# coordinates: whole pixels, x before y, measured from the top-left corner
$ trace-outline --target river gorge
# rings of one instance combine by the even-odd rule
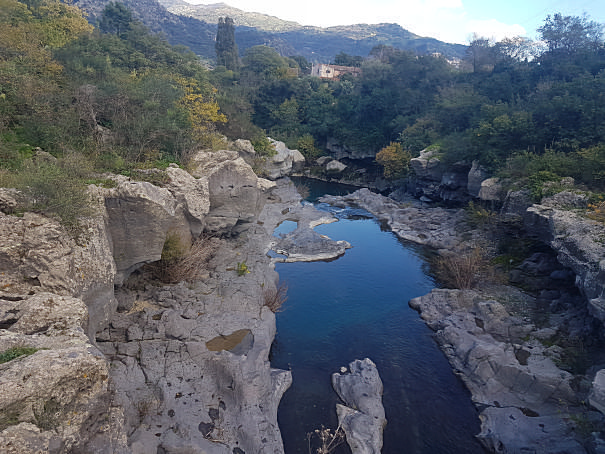
[[[277,314],[277,332],[272,351],[272,366],[293,371],[293,385],[284,395],[278,413],[286,453],[307,453],[306,434],[322,426],[335,428],[337,424],[335,405],[338,399],[330,384],[330,375],[354,359],[369,357],[375,362],[384,384],[383,401],[388,422],[385,428],[383,454],[410,453],[479,453],[484,451],[474,437],[480,430],[477,413],[463,384],[453,373],[449,364],[432,337],[431,331],[407,303],[412,298],[428,293],[435,284],[423,271],[423,260],[420,248],[399,240],[367,211],[353,208],[335,208],[325,204],[316,204],[317,208],[334,214],[340,221],[316,227],[316,231],[336,240],[346,240],[353,246],[341,257],[332,261],[278,264],[275,269],[288,287],[288,298],[282,311]],[[348,187],[307,182],[312,194],[345,192]]]

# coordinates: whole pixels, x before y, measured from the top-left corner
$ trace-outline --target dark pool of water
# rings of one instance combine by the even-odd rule
[[[422,272],[423,262],[416,248],[401,242],[390,232],[386,231],[373,219],[364,218],[358,210],[337,210],[340,222],[317,227],[317,231],[337,240],[345,239],[355,246],[337,261],[325,262],[277,264],[277,270],[281,279],[287,282],[289,299],[277,317],[277,333],[272,352],[272,366],[292,370],[294,382],[283,398],[277,414],[287,454],[308,452],[306,434],[322,426],[335,428],[337,424],[335,405],[338,399],[331,387],[330,375],[355,359],[371,358],[376,364],[384,384],[383,401],[388,422],[384,434],[383,454],[444,453],[482,453],[482,449],[473,436],[479,432],[479,422],[468,392],[455,375],[431,336],[431,332],[420,318],[407,304],[411,298],[428,293],[435,283]]]

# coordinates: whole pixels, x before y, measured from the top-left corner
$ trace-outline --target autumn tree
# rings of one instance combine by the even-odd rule
[[[376,156],[376,161],[383,167],[385,179],[396,179],[403,178],[407,173],[411,159],[411,155],[408,150],[404,150],[401,143],[392,142],[387,147],[382,148]]]
[[[191,129],[193,138],[197,141],[206,144],[214,131],[216,123],[223,123],[227,121],[226,116],[219,112],[220,108],[217,102],[209,96],[204,94],[198,83],[195,79],[179,77],[175,79],[185,94],[176,102],[177,107],[186,113]]]

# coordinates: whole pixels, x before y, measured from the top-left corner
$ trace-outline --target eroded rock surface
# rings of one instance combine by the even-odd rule
[[[592,315],[605,323],[605,233],[602,224],[584,217],[579,213],[572,210],[565,210],[554,208],[555,203],[550,203],[547,198],[542,205],[535,205],[527,209],[525,220],[528,230],[549,244],[557,253],[557,258],[560,263],[570,268],[576,274],[576,285],[582,292],[589,302],[589,307]],[[578,203],[576,196],[571,203]],[[568,201],[573,199],[567,196]]]
[[[382,403],[383,386],[376,366],[368,357],[363,360],[356,360],[350,363],[348,372],[332,374],[332,386],[345,405],[337,404],[337,412],[339,424],[344,430],[347,442],[353,454],[377,454],[381,452],[383,441],[382,433],[387,421]]]
[[[522,318],[510,315],[502,303],[485,298],[475,291],[434,289],[430,294],[411,300],[409,305],[419,311],[422,317],[436,333],[436,338],[451,364],[471,392],[473,400],[481,410],[482,432],[478,437],[488,449],[498,453],[529,452],[541,446],[545,452],[561,453],[566,452],[581,453],[586,452],[580,443],[573,438],[575,428],[570,415],[583,411],[580,402],[580,398],[574,389],[574,376],[556,366],[554,361],[560,359],[556,347],[546,348],[541,341],[554,334],[536,331],[534,326]],[[524,296],[511,289],[507,293],[513,300]],[[566,412],[567,418],[560,417],[562,412]]]
[[[386,222],[395,234],[401,238],[418,244],[425,245],[438,249],[453,248],[459,241],[457,237],[456,227],[465,217],[463,210],[451,209],[422,207],[420,203],[399,203],[391,199],[364,188],[345,196],[325,196],[319,199],[323,202],[336,206],[357,206],[370,212],[380,220]]]
[[[111,394],[108,385],[109,367],[104,357],[89,341],[82,327],[86,325],[88,314],[86,306],[81,299],[45,292],[31,295],[0,294],[0,308],[3,312],[0,324],[0,352],[30,350],[0,366],[0,444],[7,453],[49,452],[54,453],[82,450],[87,453],[87,442],[104,426],[109,427],[111,421],[103,421],[104,417],[112,413],[119,418],[119,410],[110,410]],[[124,433],[118,428],[105,436],[105,442],[111,441],[117,453],[126,448]]]
[[[55,220],[27,212],[22,218],[0,214],[0,276],[3,282],[0,297],[0,352],[20,345],[33,348],[29,352],[0,366],[0,445],[12,453],[76,451],[102,453],[195,452],[218,453],[246,452],[283,453],[277,418],[278,401],[291,382],[290,372],[272,369],[267,358],[275,331],[275,316],[265,303],[278,284],[272,259],[266,255],[274,243],[273,229],[289,217],[290,207],[304,211],[310,230],[314,222],[323,222],[322,216],[300,205],[300,197],[289,183],[281,187],[258,178],[235,151],[212,154],[198,153],[193,176],[174,166],[167,168],[164,188],[115,176],[116,185],[113,189],[90,188],[97,215],[83,222],[83,234],[74,240]],[[203,232],[215,234],[211,242],[221,244],[204,265],[208,268],[193,282],[162,286],[142,266],[159,259],[169,232],[177,232],[184,242]],[[309,241],[331,245],[335,243],[313,237]],[[323,252],[312,244],[306,254]],[[272,201],[262,212],[266,197]],[[118,290],[119,303],[114,296],[114,284]]]

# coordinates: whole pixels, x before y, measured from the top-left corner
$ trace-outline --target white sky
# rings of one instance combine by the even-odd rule
[[[250,12],[260,12],[305,25],[325,26],[346,25],[361,23],[397,23],[406,29],[419,35],[433,37],[443,41],[466,44],[473,32],[483,36],[501,39],[506,36],[523,36],[534,38],[536,28],[542,25],[546,15],[558,12],[567,15],[581,15],[586,12],[591,19],[605,24],[605,1],[601,0],[405,0],[258,0],[224,0],[228,5]],[[191,3],[208,4],[218,3],[208,0],[186,0]]]

